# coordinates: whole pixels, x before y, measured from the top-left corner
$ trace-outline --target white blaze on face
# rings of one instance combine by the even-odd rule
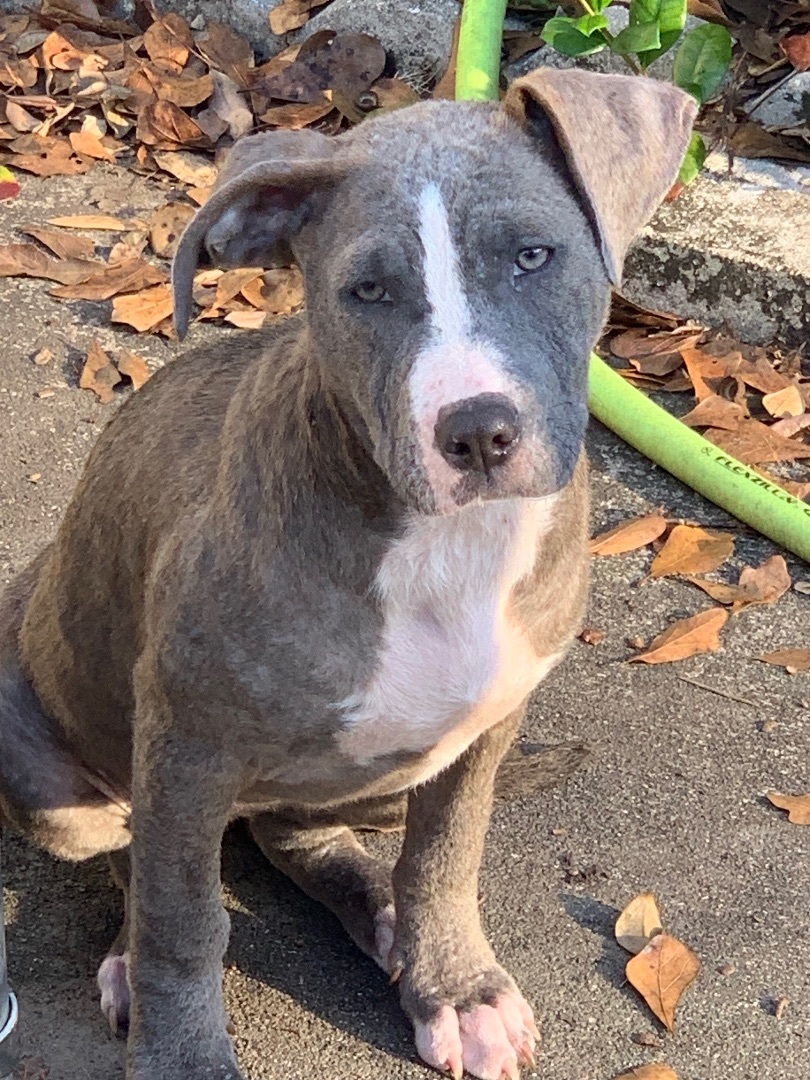
[[[415,358],[408,382],[410,399],[424,466],[440,512],[455,508],[450,494],[460,475],[442,457],[435,444],[435,426],[441,409],[483,393],[502,394],[515,401],[518,395],[517,385],[507,375],[499,351],[473,339],[471,313],[461,274],[458,253],[453,241],[447,211],[437,185],[428,183],[419,196],[419,234],[423,252],[422,274],[430,313],[430,340]]]

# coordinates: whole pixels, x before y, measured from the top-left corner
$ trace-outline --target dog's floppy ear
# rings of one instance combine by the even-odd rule
[[[547,68],[536,70],[512,83],[503,102],[506,113],[530,130],[538,106],[550,121],[572,176],[597,231],[608,276],[614,285],[620,284],[624,259],[631,242],[654,212],[676,178],[688,145],[697,107],[692,97],[674,86],[648,78]]]
[[[316,190],[337,182],[356,166],[357,162],[339,151],[338,141],[310,131],[272,132],[249,137],[237,143],[228,156],[210,198],[189,223],[178,245],[173,264],[174,320],[179,338],[185,337],[191,314],[193,278],[204,250],[214,266],[268,267],[289,264],[291,259],[290,240],[305,221],[307,196]]]

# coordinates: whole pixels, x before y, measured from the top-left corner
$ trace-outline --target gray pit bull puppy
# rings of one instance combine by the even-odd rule
[[[107,852],[127,898],[125,928],[99,972],[103,1007],[114,1027],[129,1024],[127,1080],[238,1080],[239,1071],[226,1029],[221,964],[229,927],[220,899],[220,844],[227,822],[243,816],[268,859],[338,915],[353,940],[395,980],[422,1059],[456,1077],[515,1078],[539,1038],[532,1010],[489,946],[478,920],[478,872],[498,764],[515,736],[529,694],[563,656],[583,613],[587,572],[586,386],[588,360],[629,243],[671,185],[687,145],[696,107],[680,90],[645,79],[542,69],[514,83],[502,103],[425,103],[376,119],[332,140],[311,132],[263,135],[237,146],[216,190],[181,239],[174,275],[178,329],[188,324],[193,273],[203,248],[217,265],[263,265],[294,256],[306,280],[306,312],[271,328],[193,353],[157,374],[102,433],[56,539],[9,588],[0,613],[0,807],[5,818],[46,849],[71,860]],[[352,829],[395,824],[408,800],[403,851],[392,873],[365,852]]]

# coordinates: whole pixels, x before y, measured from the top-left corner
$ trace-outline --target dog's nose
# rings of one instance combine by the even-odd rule
[[[520,440],[520,427],[517,411],[507,398],[498,394],[483,394],[465,400],[443,410],[435,427],[435,432],[438,448],[447,462],[460,471],[474,471],[488,473],[492,468],[504,465]]]

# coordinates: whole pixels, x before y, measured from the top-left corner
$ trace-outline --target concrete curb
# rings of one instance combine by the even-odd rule
[[[713,155],[709,169],[675,201],[661,208],[632,251],[627,264],[624,292],[640,303],[678,313],[716,327],[724,323],[745,342],[764,344],[774,340],[794,348],[810,339],[810,179],[810,167],[786,168],[770,163],[738,161],[729,177],[725,155]]]

